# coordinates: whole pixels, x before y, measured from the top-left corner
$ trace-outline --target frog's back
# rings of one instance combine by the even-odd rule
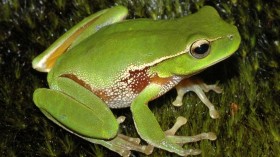
[[[179,39],[180,32],[174,30],[174,29],[163,32],[159,30],[155,31],[147,28],[145,25],[154,25],[154,29],[159,26],[157,22],[149,20],[139,20],[139,22],[127,22],[109,26],[104,28],[81,43],[59,58],[53,70],[53,77],[68,73],[74,74],[81,77],[82,80],[85,80],[91,84],[94,83],[99,89],[98,85],[102,88],[110,86],[118,79],[129,66],[135,66],[135,67],[152,62],[157,58],[159,58],[165,55],[170,55],[174,51],[174,47],[181,51],[185,48],[183,43],[185,42],[184,38]],[[176,40],[173,45],[163,45],[161,44],[169,40]],[[131,26],[123,30],[117,27],[128,27],[123,25],[128,25]],[[137,26],[137,23],[143,26],[141,27]],[[115,30],[119,29],[119,31]]]
[[[199,34],[209,38],[216,38],[225,34],[223,31],[227,31],[225,22],[221,21],[220,17],[214,9],[210,7],[206,7],[196,14],[173,20],[152,20],[148,19],[130,20],[103,27],[97,32],[86,39],[59,58],[52,72],[52,77],[56,77],[66,73],[71,73],[77,76],[91,84],[95,84],[96,88],[112,86],[119,78],[125,74],[129,67],[139,67],[144,66],[167,56],[171,56],[178,52],[185,51],[188,43],[192,43],[189,38],[194,34],[195,35]],[[207,31],[208,28],[212,31]]]

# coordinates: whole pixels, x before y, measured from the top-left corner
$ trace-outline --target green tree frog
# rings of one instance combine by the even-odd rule
[[[181,107],[183,95],[189,91],[194,91],[208,108],[212,118],[218,118],[218,113],[210,101],[206,97],[203,91],[213,90],[218,93],[222,91],[215,85],[208,85],[191,77],[212,65],[217,63],[229,57],[238,49],[241,39],[236,27],[222,20],[215,9],[209,6],[205,6],[196,13],[185,17],[171,20],[160,20],[144,19],[124,20],[128,12],[126,8],[121,6],[117,6],[96,13],[86,18],[69,30],[55,42],[44,52],[33,60],[32,64],[34,69],[44,72],[48,72],[48,78],[49,89],[45,88],[36,89],[33,96],[34,102],[45,115],[56,124],[70,132],[86,140],[103,146],[124,156],[130,156],[131,150],[151,154],[154,147],[175,153],[181,156],[196,155],[200,153],[200,149],[183,149],[182,145],[189,142],[193,142],[205,139],[216,140],[216,135],[211,132],[203,133],[193,136],[176,136],[176,131],[187,122],[184,117],[179,117],[171,129],[163,131],[148,106],[148,102],[164,94],[175,86],[179,94],[173,104]],[[119,133],[119,124],[124,121],[125,117],[121,116],[117,118],[112,114],[111,108],[124,108],[129,106],[139,138],[132,138]],[[140,138],[148,143],[147,145],[140,144]]]

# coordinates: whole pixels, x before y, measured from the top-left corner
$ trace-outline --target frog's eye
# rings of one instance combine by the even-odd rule
[[[191,45],[190,50],[190,54],[194,57],[198,59],[204,58],[205,57],[209,54],[210,50],[210,42],[207,40],[203,39],[201,40],[196,41]]]

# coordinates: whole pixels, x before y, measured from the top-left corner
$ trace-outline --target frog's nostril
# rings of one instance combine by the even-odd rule
[[[233,40],[234,36],[234,35],[231,34],[227,36],[229,39],[229,40]]]

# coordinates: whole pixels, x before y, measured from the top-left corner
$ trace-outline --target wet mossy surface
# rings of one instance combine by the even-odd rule
[[[65,131],[47,119],[33,103],[32,96],[34,89],[42,87],[47,87],[46,74],[38,72],[32,69],[31,64],[33,58],[45,49],[62,34],[83,18],[99,10],[116,5],[123,5],[129,8],[129,18],[143,18],[166,19],[182,17],[195,12],[204,5],[210,5],[216,8],[224,20],[237,26],[242,37],[242,41],[239,50],[231,57],[198,75],[208,83],[214,83],[219,80],[219,84],[223,89],[223,94],[217,94],[213,92],[206,93],[212,103],[216,105],[221,117],[215,120],[211,119],[206,108],[194,93],[186,94],[183,107],[175,107],[171,104],[177,94],[173,89],[165,95],[151,102],[150,107],[164,130],[170,127],[178,116],[185,116],[189,122],[179,130],[178,135],[193,135],[203,132],[214,131],[218,137],[216,141],[203,141],[185,145],[185,148],[200,148],[202,152],[201,156],[231,156],[235,157],[252,156],[280,156],[280,70],[279,66],[280,62],[280,30],[280,3],[276,1],[264,1],[259,0],[245,1],[230,0],[226,1],[209,1],[205,0],[189,1],[146,0],[126,1],[119,0],[107,1],[98,0],[94,1],[86,0],[77,0],[70,2],[63,0],[52,2],[46,0],[30,1],[11,0],[0,2],[0,120],[0,156],[118,156],[102,146],[95,145],[81,139]],[[128,117],[121,127],[123,133],[133,136],[137,136],[129,109],[113,110],[117,116],[124,115]],[[156,149],[151,156],[177,156],[160,149]],[[134,152],[132,156],[143,156],[145,155]]]

